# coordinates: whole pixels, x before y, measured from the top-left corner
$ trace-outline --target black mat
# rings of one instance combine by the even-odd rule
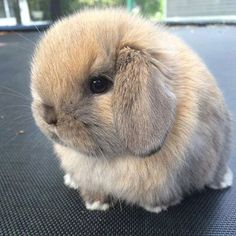
[[[52,152],[51,144],[43,137],[34,125],[30,112],[29,79],[29,64],[35,41],[39,38],[39,33],[24,33],[23,36],[12,34],[0,36],[0,235],[145,235],[236,235],[236,187],[221,192],[210,190],[189,197],[179,205],[157,215],[146,212],[140,208],[127,206],[123,203],[106,212],[87,212],[77,192],[66,188],[63,184],[63,174]],[[236,113],[236,27],[215,27],[204,28],[176,28],[171,30],[186,40],[203,58],[217,79],[226,97],[226,101],[232,111]],[[236,173],[235,147],[230,162],[231,169]]]

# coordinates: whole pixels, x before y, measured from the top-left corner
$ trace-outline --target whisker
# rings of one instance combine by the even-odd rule
[[[27,53],[30,53],[32,50],[28,48],[23,47],[17,44],[10,44],[9,47],[13,47],[17,48],[22,49]]]
[[[18,123],[17,124],[17,128],[16,126],[12,127],[11,128],[6,130],[6,134],[8,134],[12,132],[13,133],[14,131],[14,135],[11,136],[13,137],[9,139],[0,146],[0,149],[4,147],[5,147],[13,142],[14,142],[15,139],[20,136],[20,132],[21,130],[25,131],[25,129],[23,128],[19,128],[19,126],[23,126],[22,122]],[[28,135],[28,131],[33,129],[33,132],[31,133],[35,134],[35,126],[31,126],[30,130],[28,125],[27,127],[26,135]],[[31,117],[28,118],[30,119],[25,119],[21,121],[27,122],[25,121],[32,120],[33,122],[33,118]],[[31,141],[30,137],[27,139]],[[24,134],[23,132],[22,135]],[[31,134],[30,136],[32,136]],[[5,131],[4,132],[5,134]]]
[[[17,91],[8,87],[4,86],[1,85],[0,88],[7,90],[13,93],[14,94],[22,97],[29,101],[32,101],[30,99]]]
[[[37,44],[33,41],[29,39],[21,34],[17,32],[15,32],[17,35],[29,42],[35,47],[36,45]]]
[[[42,103],[41,102],[39,99],[33,98],[32,97],[32,96],[27,97],[21,94],[16,91],[9,91],[13,93],[12,94],[10,93],[3,92],[1,93],[0,91],[0,96],[3,95],[9,96],[16,97],[23,99],[28,102],[29,102],[29,106],[32,106],[32,100],[38,101],[38,103]],[[4,89],[8,89],[7,87]],[[0,87],[1,89],[1,85]]]
[[[45,146],[45,147],[52,146],[52,141],[51,141],[45,137],[42,133],[40,133],[42,138],[41,139],[41,143],[39,143]]]
[[[22,118],[26,117],[27,118],[32,118],[33,120],[33,117],[31,113],[30,112],[26,112],[28,113],[21,114],[16,117],[15,116],[13,120],[11,117],[10,121],[15,121]],[[1,116],[3,116],[1,120],[0,121],[5,121],[5,123],[3,124],[9,123],[9,119],[4,118],[4,115]],[[16,113],[12,114],[15,115],[15,114]],[[0,128],[2,126],[1,124]]]
[[[5,144],[4,142],[1,146],[0,144],[0,149],[7,146],[9,144],[17,138],[17,135],[13,135],[15,136],[11,136],[13,137],[9,139],[11,140],[8,140]]]
[[[14,113],[10,113],[11,117],[9,117],[9,114],[7,109],[1,109],[0,111],[1,113],[0,112],[0,116],[1,114],[0,119],[1,117],[0,122],[6,120],[4,121],[10,122],[8,121],[14,120],[18,117],[33,117],[32,112],[26,108],[24,107],[23,109],[19,111],[20,110],[15,110]],[[6,112],[3,112],[4,111]],[[15,119],[12,119],[13,118]]]
[[[51,145],[51,144],[48,139],[46,139],[44,135],[40,132],[36,132],[34,137],[32,138],[36,139],[34,143],[36,143],[31,147],[30,147],[33,152],[35,148],[36,149],[38,146],[42,145],[46,147],[47,146]],[[23,149],[22,152],[23,154],[23,151],[26,149]]]
[[[33,25],[36,29],[38,32],[39,33],[41,34],[42,33],[37,26],[38,25]]]
[[[21,119],[25,117],[28,118],[32,118],[33,120],[33,117],[29,115],[32,115],[29,113],[25,114],[23,114],[18,116],[13,119],[9,120],[11,121],[15,121],[19,119]],[[7,119],[6,118],[5,123],[8,123],[10,121]],[[2,120],[4,120],[4,115],[3,118]]]
[[[4,130],[5,133],[12,132],[16,133],[18,129],[19,130],[22,129],[18,127],[20,126],[21,127],[26,123],[24,122],[28,122],[28,126],[30,122],[31,124],[34,123],[34,119],[31,117],[29,117],[27,118],[23,120],[18,121],[17,123],[18,124],[14,124],[14,126],[15,127],[10,127],[9,129],[9,126],[10,126],[13,125],[11,122],[11,124],[7,123],[9,122],[6,122],[0,126],[0,128],[2,128],[8,124],[9,124],[9,125],[8,128],[7,126],[5,130],[4,128]],[[18,120],[20,119],[15,119]],[[16,125],[17,125],[17,127],[15,126]]]
[[[27,108],[28,109],[31,111],[31,109],[30,105],[8,105],[10,106],[6,106],[1,109],[0,108],[0,112],[1,112],[10,108],[18,108],[19,107],[25,109]]]
[[[44,33],[43,32],[39,30],[39,29],[37,25],[33,25],[38,32],[40,34]]]
[[[0,93],[0,95],[3,95],[16,97],[27,100],[27,101],[31,102],[31,100],[16,94],[2,93]]]
[[[39,133],[37,133],[37,138],[38,136],[37,141],[38,142],[34,142],[37,144],[33,146],[32,149],[33,150],[37,147],[41,145],[47,146],[45,145],[49,142],[45,142],[48,141],[45,137],[41,135],[41,138],[38,137],[40,136]]]
[[[29,134],[27,138],[29,139],[27,140],[31,140],[31,141],[37,137],[37,133],[34,132],[34,129],[30,135]],[[23,154],[23,152],[24,152],[27,147],[28,149],[28,145],[23,145],[23,146],[19,152],[19,154]],[[34,144],[32,148],[32,146],[30,147],[32,151],[33,149],[37,144],[37,142],[35,142],[35,144]]]

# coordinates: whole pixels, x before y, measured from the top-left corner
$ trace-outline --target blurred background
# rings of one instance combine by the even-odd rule
[[[64,16],[86,7],[93,7],[120,6],[126,8],[134,13],[143,15],[155,21],[180,22],[209,22],[213,21],[222,22],[236,22],[236,0],[149,0],[145,1],[141,0],[0,0],[0,26],[15,26],[19,25],[24,26],[50,24],[50,22],[62,16]]]

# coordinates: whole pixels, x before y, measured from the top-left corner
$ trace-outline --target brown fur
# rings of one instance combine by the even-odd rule
[[[119,68],[115,77],[114,92],[114,97],[118,99],[113,99],[113,108],[115,124],[120,137],[131,152],[136,155],[145,155],[158,149],[162,146],[167,135],[173,124],[175,113],[175,96],[165,85],[162,81],[162,75],[156,66],[151,65],[151,57],[145,54],[145,53],[128,48],[123,48],[118,57],[117,64]]]
[[[155,26],[143,19],[129,15],[124,10],[109,9],[107,10],[89,10],[73,15],[58,22],[47,32],[36,50],[32,66],[32,92],[34,100],[32,107],[36,122],[43,132],[55,141],[55,150],[59,157],[66,173],[70,173],[82,192],[116,197],[143,206],[169,205],[181,199],[185,193],[195,190],[199,190],[212,183],[220,184],[226,171],[230,139],[230,124],[228,112],[222,95],[213,77],[197,56],[177,38],[171,35],[161,26]],[[114,83],[112,89],[105,94],[91,95],[87,90],[88,78],[105,73]],[[44,105],[54,107],[57,120],[57,126],[48,125],[44,120],[42,110]]]

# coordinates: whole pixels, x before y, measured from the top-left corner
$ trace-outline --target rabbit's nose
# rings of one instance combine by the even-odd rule
[[[56,125],[57,123],[57,115],[54,107],[53,106],[45,105],[44,103],[43,108],[43,117],[47,124],[48,123],[50,125]]]

